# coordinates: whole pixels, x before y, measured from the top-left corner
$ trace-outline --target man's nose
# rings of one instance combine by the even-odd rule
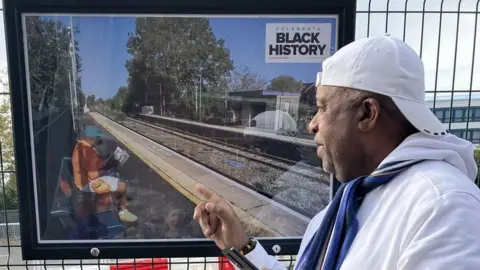
[[[314,134],[317,133],[318,129],[317,120],[316,122],[316,117],[315,117],[309,122],[308,126],[308,130],[309,132]]]

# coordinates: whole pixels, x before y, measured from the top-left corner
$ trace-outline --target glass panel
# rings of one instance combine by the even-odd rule
[[[451,113],[450,109],[446,109],[445,112],[444,116],[445,114],[444,121],[442,122],[446,123],[449,123],[450,121],[450,113]]]
[[[459,137],[463,137],[462,133],[463,135],[463,130],[452,130],[451,132],[452,134],[457,136]]]
[[[444,110],[438,109],[436,109],[435,112],[435,114],[440,121],[444,121]]]
[[[472,119],[474,119],[471,121],[480,121],[480,108],[475,108],[475,107],[471,109],[473,111],[474,115]]]
[[[480,143],[480,130],[475,130],[473,131],[472,132],[472,137],[471,139],[473,143],[478,143],[476,144]]]
[[[308,133],[308,124],[317,111],[315,81],[322,60],[336,50],[336,17],[326,16],[302,18],[262,17],[151,17],[25,16],[25,22],[35,160],[40,240],[76,242],[83,239],[113,241],[135,240],[150,241],[165,239],[204,238],[197,221],[192,220],[194,206],[203,199],[195,190],[195,184],[199,183],[216,192],[234,205],[250,235],[258,237],[301,237],[311,218],[329,203],[329,174],[322,169],[312,134]]]
[[[453,112],[454,112],[454,118],[452,122],[462,122],[464,121],[463,117],[465,110],[464,108],[455,108]]]

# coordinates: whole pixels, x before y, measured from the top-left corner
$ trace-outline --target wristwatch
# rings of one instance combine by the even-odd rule
[[[252,251],[255,247],[257,242],[252,236],[251,238],[250,236],[249,241],[243,248],[239,250],[242,255],[246,255]]]

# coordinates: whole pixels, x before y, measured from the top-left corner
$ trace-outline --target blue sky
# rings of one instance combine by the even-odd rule
[[[127,51],[126,46],[129,33],[135,33],[135,18],[131,17],[73,17],[73,24],[80,27],[80,33],[74,37],[79,43],[80,53],[83,63],[82,81],[85,94],[94,94],[98,97],[108,98],[114,95],[119,87],[127,85],[128,73],[125,67],[125,61],[131,58]],[[270,22],[294,22],[298,23],[331,22],[329,19],[311,18],[211,18],[210,22],[215,36],[226,40],[226,45],[230,50],[230,56],[235,65],[241,65],[249,67],[253,71],[259,73],[269,80],[280,75],[289,75],[306,82],[314,82],[317,72],[321,70],[321,63],[306,63],[296,64],[288,63],[282,64],[265,62],[265,23]],[[62,21],[69,22],[63,16]]]

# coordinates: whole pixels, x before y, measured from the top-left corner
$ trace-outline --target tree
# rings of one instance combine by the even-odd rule
[[[79,49],[77,41],[73,49],[71,45],[71,36],[69,27],[61,21],[34,16],[26,16],[26,26],[28,61],[28,66],[30,78],[31,100],[31,106],[34,113],[55,107],[70,106],[71,98],[70,92],[71,80],[73,83],[72,70],[72,60],[71,53],[75,52],[76,60],[76,79],[77,97],[79,102],[79,106],[83,106],[83,93],[81,89],[81,78],[79,74],[82,70],[82,65],[81,58],[78,53]],[[75,34],[80,32],[77,27],[73,29]]]
[[[268,82],[266,78],[257,73],[253,72],[250,68],[242,66],[238,66],[230,73],[229,84],[229,91],[233,92],[242,91],[247,91],[262,90],[268,87]]]
[[[474,151],[474,158],[476,162],[477,166],[480,166],[480,145],[477,145]],[[477,180],[478,178],[479,176],[480,178],[480,176],[477,175]]]
[[[129,83],[128,108],[134,102],[143,102],[144,94],[147,90],[147,81],[150,76],[158,76],[172,87],[162,87],[163,94],[170,97],[169,107],[174,105],[178,108],[169,108],[173,110],[182,108],[191,112],[198,102],[199,96],[205,97],[222,96],[223,92],[220,86],[223,78],[233,67],[229,51],[225,46],[225,40],[216,39],[207,18],[201,18],[144,17],[136,19],[136,29],[135,34],[131,35],[127,45],[128,51],[133,57],[127,61],[126,66],[130,76]],[[210,102],[205,102],[203,107],[206,111],[210,111]]]
[[[281,75],[271,80],[268,89],[275,90],[285,91],[298,92],[302,87],[303,83],[290,76],[285,75]]]
[[[9,171],[13,172],[15,170],[14,153],[14,145],[12,133],[12,125],[10,101],[9,97],[5,95],[6,96],[0,96],[0,142],[1,150],[0,155],[2,156],[0,167],[4,172]],[[0,196],[0,209],[4,209],[4,206],[7,210],[14,209],[18,209],[17,187],[15,174],[11,173],[5,173],[4,176],[3,183],[0,181],[0,187],[5,193],[5,199],[1,193]],[[0,92],[9,92],[7,73],[5,69],[0,72]],[[3,190],[3,185],[5,185],[5,189]]]
[[[84,93],[82,92],[84,91],[80,91],[78,95],[79,95],[79,107],[82,108],[85,106],[86,102],[86,98]]]
[[[128,85],[128,92],[126,96],[122,107],[122,111],[126,113],[130,112],[134,112],[135,104],[139,104],[143,103],[146,91],[146,87],[145,76],[144,76],[147,72],[145,61],[137,56],[127,61],[125,66],[129,72]]]
[[[474,151],[474,157],[476,162],[479,167],[480,165],[480,145],[477,145],[476,149]]]
[[[3,209],[10,210],[14,210],[18,209],[18,197],[17,186],[16,175],[14,174],[7,174],[4,179],[5,185],[4,191],[5,193],[5,200],[2,195],[1,197],[0,195],[0,209],[3,210]]]
[[[87,101],[86,99],[87,105],[88,107],[92,107],[95,103],[96,99],[94,94],[87,96]]]
[[[112,99],[111,103],[112,107],[112,109],[119,111],[121,111],[123,107],[123,104],[127,97],[128,92],[128,88],[124,86],[121,86],[117,91],[117,92]]]

